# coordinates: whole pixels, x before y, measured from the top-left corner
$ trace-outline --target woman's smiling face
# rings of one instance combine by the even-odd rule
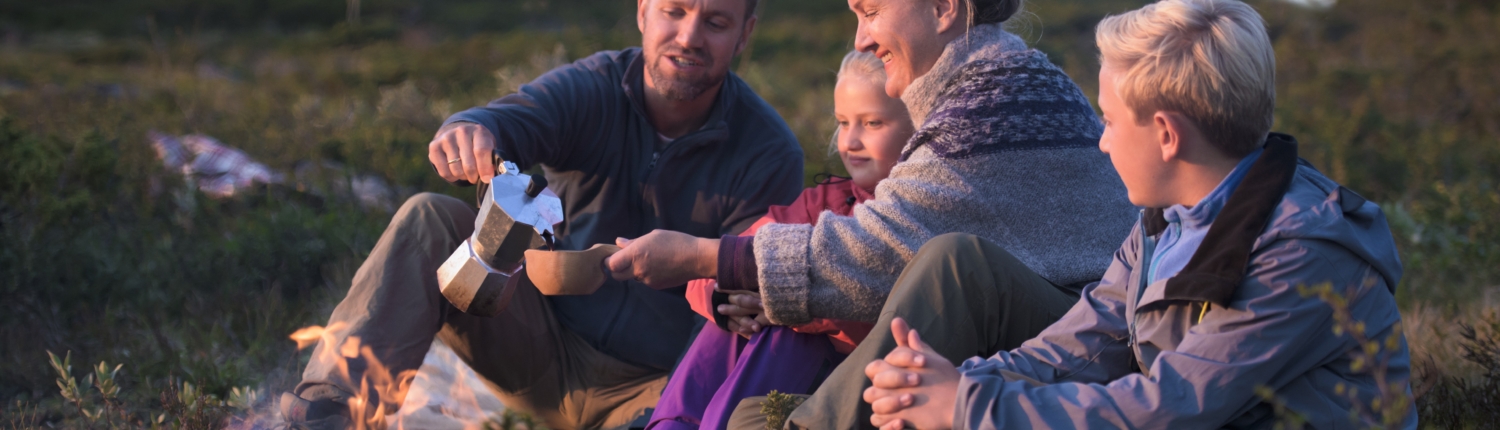
[[[934,66],[949,42],[955,38],[955,30],[956,18],[964,2],[959,0],[849,0],[850,8],[859,19],[854,46],[860,51],[872,53],[884,63],[886,78],[885,92],[891,97],[899,97],[914,80],[925,74]]]

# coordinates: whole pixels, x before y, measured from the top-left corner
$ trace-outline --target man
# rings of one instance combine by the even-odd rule
[[[878,323],[887,326],[899,346],[864,369],[872,385],[861,393],[874,412],[869,423],[884,428],[1267,428],[1294,413],[1312,428],[1383,427],[1416,428],[1409,400],[1409,353],[1401,336],[1394,292],[1402,271],[1389,230],[1379,207],[1337,184],[1297,158],[1295,139],[1270,131],[1274,104],[1274,55],[1262,21],[1252,8],[1235,0],[1166,0],[1101,22],[1096,35],[1102,58],[1099,103],[1107,127],[1099,143],[1124,181],[1131,201],[1145,210],[1100,283],[1088,286],[1080,300],[1063,318],[1013,351],[990,350],[996,317],[1010,290],[1036,279],[1008,253],[983,239],[962,235],[941,236],[926,244],[906,269]],[[1321,297],[1304,289],[1321,286],[1339,294]],[[932,314],[932,309],[944,310],[944,319],[899,318]],[[930,345],[917,332],[938,334]]]
[[[513,94],[450,117],[429,146],[429,159],[443,179],[464,185],[488,182],[494,171],[492,152],[524,169],[539,165],[563,202],[566,219],[558,228],[559,249],[577,250],[662,228],[710,238],[737,233],[755,221],[770,206],[790,202],[801,190],[803,156],[786,123],[740,79],[727,71],[731,60],[743,49],[756,22],[756,0],[639,0],[637,18],[643,47],[598,53],[547,73]],[[314,360],[294,392],[283,395],[282,410],[289,422],[308,427],[342,427],[352,419],[379,420],[379,416],[349,416],[351,401],[390,413],[400,407],[400,391],[360,390],[361,381],[388,376],[400,384],[402,374],[418,367],[435,336],[440,338],[494,388],[507,407],[534,413],[553,428],[614,428],[626,426],[656,402],[666,377],[689,340],[696,321],[679,289],[655,290],[638,283],[609,282],[589,297],[543,297],[527,281],[518,286],[505,312],[487,319],[458,312],[438,291],[435,270],[473,229],[475,209],[459,200],[425,193],[406,202],[356,275],[348,295],[331,316],[328,334],[313,357],[336,351],[348,360]],[[361,347],[369,347],[373,361],[357,354]]]

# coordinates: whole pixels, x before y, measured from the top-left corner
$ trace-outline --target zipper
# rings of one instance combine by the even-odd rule
[[[1140,356],[1137,340],[1137,332],[1138,308],[1140,299],[1144,294],[1144,290],[1150,285],[1149,272],[1152,266],[1151,262],[1154,257],[1154,249],[1155,243],[1146,234],[1144,227],[1144,209],[1139,216],[1141,223],[1140,235],[1142,250],[1141,263],[1144,267],[1138,268],[1137,273],[1140,273],[1135,292],[1131,299],[1130,309],[1131,311],[1129,329],[1129,346],[1132,351],[1132,358],[1141,369],[1143,374],[1146,374],[1146,367],[1139,366]]]
[[[1158,240],[1155,245],[1162,245],[1159,238],[1166,238],[1168,231],[1172,232],[1176,239],[1162,249],[1158,250],[1153,246],[1151,258],[1153,258],[1148,265],[1149,269],[1146,274],[1146,280],[1145,284],[1149,285],[1152,280],[1156,277],[1154,272],[1157,268],[1154,264],[1154,256],[1157,251],[1167,252],[1176,246],[1181,239],[1182,234],[1179,223],[1168,223],[1167,228],[1158,236]]]
[[[656,168],[663,155],[671,154],[672,149],[679,146],[683,141],[696,138],[701,130],[684,135],[673,140],[659,150],[654,150],[651,161],[645,171],[644,179],[646,184],[653,184],[656,182],[654,176],[656,172]],[[657,137],[653,135],[653,138]]]

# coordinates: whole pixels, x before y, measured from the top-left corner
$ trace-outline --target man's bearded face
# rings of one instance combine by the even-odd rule
[[[730,61],[740,50],[748,33],[747,13],[745,0],[642,0],[638,18],[643,36],[643,47],[648,86],[670,100],[679,101],[693,100],[721,84],[727,76]]]
[[[727,65],[715,65],[728,62],[716,62],[708,51],[690,49],[670,44],[658,48],[663,51],[653,56],[647,55],[654,60],[647,63],[646,70],[650,74],[656,90],[669,100],[683,101],[696,99],[706,91],[722,81],[727,73]]]

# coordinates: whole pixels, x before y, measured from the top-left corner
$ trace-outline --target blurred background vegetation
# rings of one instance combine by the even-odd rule
[[[101,360],[125,365],[118,378],[124,421],[144,425],[173,410],[160,393],[185,391],[177,381],[191,381],[206,397],[235,398],[234,387],[252,386],[274,394],[291,387],[305,359],[285,337],[298,327],[323,323],[392,213],[337,196],[351,177],[375,174],[403,194],[429,190],[471,199],[469,190],[451,188],[431,173],[423,151],[434,130],[447,115],[503,95],[547,69],[597,51],[637,45],[633,2],[618,0],[58,0],[0,3],[0,287],[0,395],[12,424],[29,406],[33,423],[80,420],[58,394],[45,351],[68,352],[84,367]],[[1499,353],[1479,342],[1500,330],[1500,30],[1500,8],[1494,0],[1347,0],[1316,8],[1265,0],[1251,1],[1267,19],[1278,57],[1277,129],[1300,138],[1302,155],[1327,174],[1386,208],[1407,270],[1399,294],[1408,336],[1423,370],[1417,393],[1431,399],[1470,399],[1423,407],[1458,418],[1435,423],[1472,427],[1500,417],[1500,400],[1475,401],[1471,393],[1500,392]],[[842,170],[828,155],[834,71],[854,32],[854,19],[842,1],[762,0],[760,25],[734,69],[783,115],[805,147],[807,176]],[[155,159],[146,132],[209,134],[282,172],[310,164],[333,170],[300,185],[326,191],[313,196],[294,189],[272,189],[222,201],[199,194]],[[1093,96],[1097,83],[1093,28],[1100,18],[1144,4],[1134,0],[1031,0],[1010,27],[1045,52]],[[1464,337],[1460,323],[1477,328]]]

